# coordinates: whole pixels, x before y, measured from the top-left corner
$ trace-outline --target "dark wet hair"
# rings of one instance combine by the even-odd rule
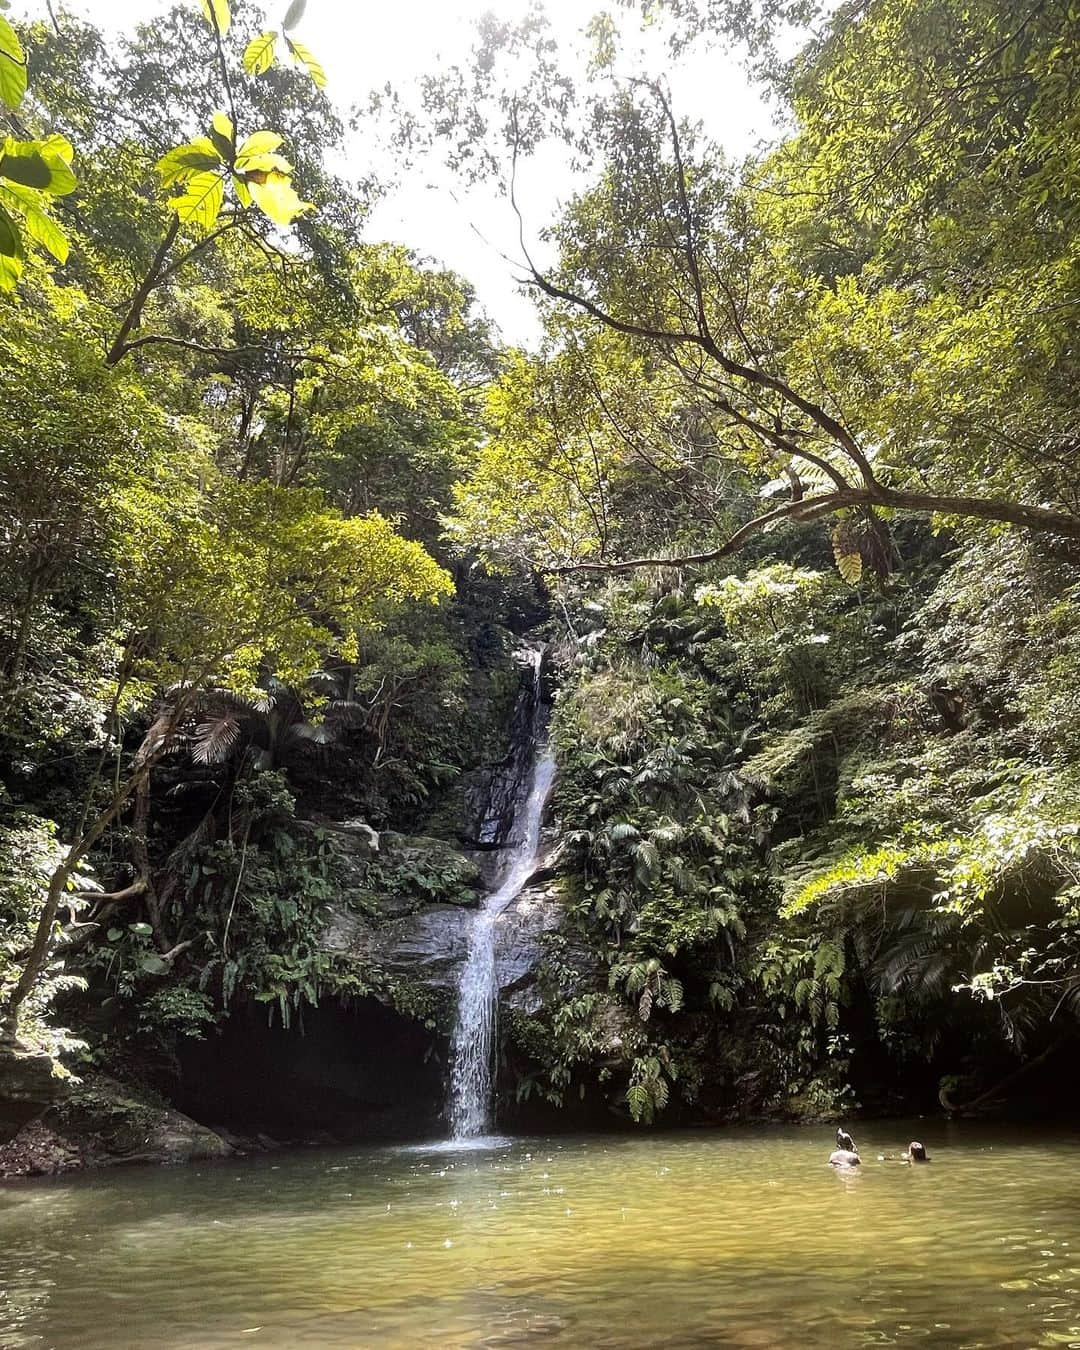
[[[921,1142],[913,1141],[909,1144],[908,1153],[909,1157],[913,1161],[925,1162],[929,1161],[925,1147]]]

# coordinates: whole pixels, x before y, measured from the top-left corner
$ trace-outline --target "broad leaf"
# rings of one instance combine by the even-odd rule
[[[66,196],[77,188],[77,180],[68,163],[58,154],[46,148],[44,143],[38,143],[40,152],[50,170],[50,183],[44,190],[51,196]]]
[[[254,133],[248,137],[240,147],[237,153],[237,164],[246,157],[273,152],[277,150],[283,142],[283,138],[277,133],[263,130]]]
[[[306,0],[293,0],[288,9],[283,22],[283,29],[290,30],[296,27],[302,19],[306,8]]]
[[[69,166],[71,165],[74,157],[74,151],[72,145],[63,135],[54,134],[47,137],[39,143],[39,148],[45,153],[56,156]]]
[[[327,84],[327,77],[323,68],[308,47],[291,39],[287,39],[289,49],[297,60],[303,64],[316,87],[320,89],[325,88]]]
[[[193,175],[187,182],[185,193],[171,203],[182,223],[190,225],[205,232],[212,229],[220,212],[224,198],[224,179],[219,173],[201,172]]]
[[[283,226],[291,223],[300,215],[314,208],[312,204],[301,201],[288,175],[278,171],[254,172],[247,176],[248,187],[255,202],[264,213],[275,223]]]
[[[69,255],[69,242],[64,232],[46,212],[38,208],[28,208],[25,214],[25,225],[27,234],[50,253],[55,260],[62,264],[66,262]]]
[[[22,244],[18,228],[12,217],[4,207],[0,205],[0,256],[11,258],[21,258],[23,254]]]
[[[238,200],[243,208],[249,208],[252,204],[252,198],[251,193],[245,181],[237,175],[234,175],[232,180],[235,188]]]
[[[25,57],[18,36],[10,23],[0,16],[0,99],[8,108],[17,109],[27,88],[27,73]]]
[[[9,138],[4,142],[0,160],[0,175],[11,182],[55,196],[65,195],[75,188],[76,180],[67,163],[49,148],[46,142],[18,142]]]
[[[52,178],[50,167],[35,145],[31,143],[15,143],[8,140],[0,157],[0,176],[27,187],[43,190],[47,190]]]
[[[228,32],[231,22],[231,14],[228,0],[200,0],[200,4],[203,14],[210,26],[223,36]]]
[[[210,138],[220,153],[222,159],[226,161],[230,160],[233,154],[235,146],[235,130],[232,120],[223,112],[219,111],[214,113],[211,121]]]
[[[193,141],[169,151],[158,162],[157,167],[162,179],[163,186],[168,187],[190,176],[195,172],[213,170],[221,164],[222,158],[215,144],[207,137],[198,137]]]
[[[69,252],[69,245],[66,235],[53,219],[38,205],[37,194],[31,190],[12,185],[0,186],[0,203],[22,214],[25,233],[36,242],[40,244],[60,263],[66,262]]]
[[[271,68],[274,62],[277,33],[273,31],[265,31],[253,38],[246,47],[242,60],[244,70],[250,75],[261,75]]]
[[[292,164],[281,155],[271,152],[267,153],[246,155],[237,158],[236,167],[238,171],[245,175],[257,174],[265,174],[275,172],[288,176],[292,171]]]

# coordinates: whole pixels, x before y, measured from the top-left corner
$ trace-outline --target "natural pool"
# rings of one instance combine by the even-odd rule
[[[1080,1135],[1031,1128],[883,1122],[854,1129],[867,1163],[858,1174],[839,1176],[826,1165],[832,1130],[783,1128],[502,1141],[466,1152],[434,1147],[370,1148],[269,1156],[212,1166],[119,1172],[0,1189],[0,1346],[72,1350],[145,1348],[493,1346],[618,1347],[934,1345],[951,1347],[1080,1345]],[[920,1168],[876,1162],[877,1152],[900,1150],[912,1136],[925,1140],[934,1161]]]

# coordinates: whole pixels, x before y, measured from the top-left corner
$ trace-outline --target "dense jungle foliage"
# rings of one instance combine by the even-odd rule
[[[167,1087],[179,1048],[253,1002],[300,1035],[303,1010],[323,999],[383,998],[437,1026],[430,1004],[322,941],[333,906],[377,916],[381,895],[461,900],[457,872],[371,865],[358,876],[334,826],[349,820],[466,845],[461,805],[474,772],[505,754],[517,635],[542,632],[557,653],[555,863],[565,919],[545,943],[542,1009],[506,1023],[506,1062],[521,1101],[605,1100],[644,1122],[684,1115],[979,1106],[1022,1093],[1053,1099],[1080,1020],[1080,519],[1076,480],[1080,13],[1066,0],[862,0],[817,17],[804,7],[668,0],[640,7],[678,50],[738,39],[788,119],[777,144],[739,164],[679,115],[679,86],[617,77],[615,26],[597,21],[587,82],[548,78],[559,60],[540,20],[485,29],[475,68],[433,77],[401,138],[440,145],[463,174],[524,165],[536,143],[559,136],[587,182],[553,227],[557,266],[521,265],[544,319],[539,351],[503,347],[462,279],[365,230],[380,184],[339,175],[343,124],[302,34],[303,0],[273,26],[251,4],[191,3],[115,42],[68,13],[14,27],[0,16],[2,376],[0,455],[0,984],[5,1034],[79,1074],[95,1066]],[[775,55],[792,22],[809,25],[792,62]]]

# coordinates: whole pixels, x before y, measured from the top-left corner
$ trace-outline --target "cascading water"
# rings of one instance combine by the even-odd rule
[[[515,815],[513,834],[499,887],[487,897],[474,922],[460,984],[457,1017],[452,1043],[450,1118],[452,1138],[462,1140],[485,1135],[490,1128],[498,995],[495,947],[497,918],[521,891],[536,865],[544,807],[555,776],[554,758],[547,744],[539,711],[533,719],[534,756],[528,781],[528,793]],[[539,710],[540,652],[530,652],[534,671],[533,706]]]

